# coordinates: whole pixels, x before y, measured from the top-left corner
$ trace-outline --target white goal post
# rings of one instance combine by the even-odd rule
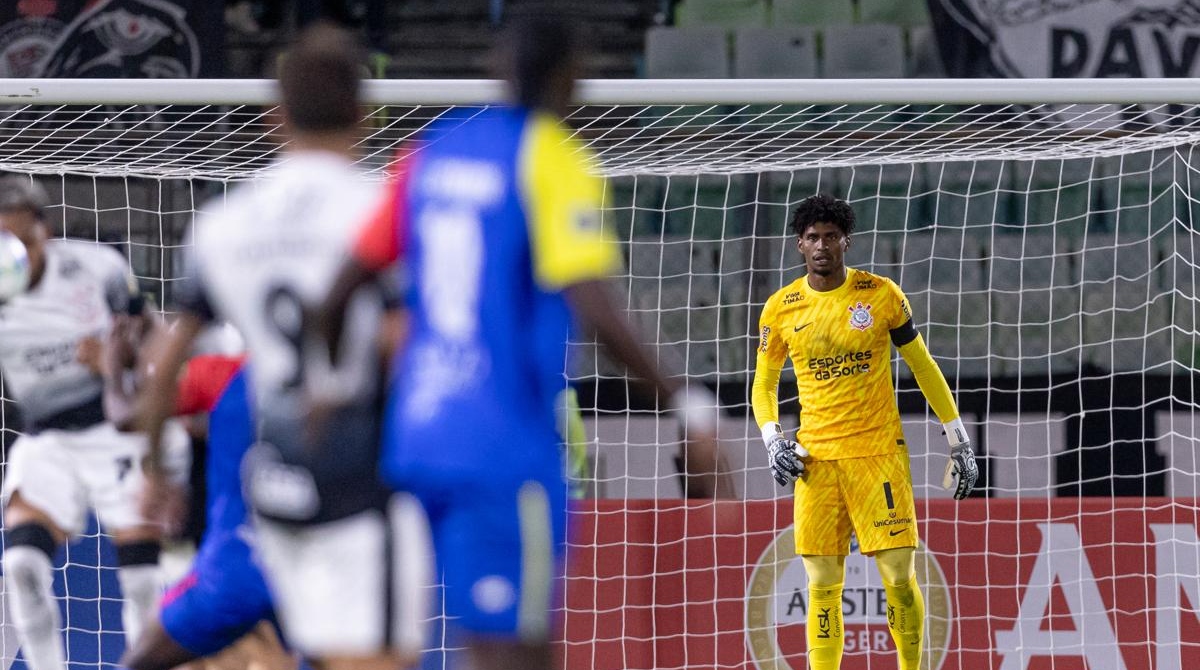
[[[790,546],[790,499],[771,479],[748,404],[758,313],[769,294],[804,271],[787,223],[798,201],[822,191],[850,201],[859,217],[847,263],[894,278],[910,298],[917,324],[955,391],[984,468],[978,497],[956,505],[940,487],[946,442],[904,364],[894,367],[918,499],[923,544],[917,564],[928,608],[925,666],[1024,669],[1053,659],[1096,669],[1191,667],[1200,665],[1200,572],[1197,372],[1200,367],[1200,109],[1191,80],[585,80],[569,122],[607,179],[604,222],[621,242],[626,269],[615,281],[646,341],[722,399],[721,432],[742,501],[681,500],[676,426],[588,342],[579,342],[566,376],[579,393],[587,432],[581,486],[590,496],[576,504],[563,614],[565,667],[803,668],[805,581]],[[194,211],[238,182],[269,178],[269,166],[280,157],[271,81],[0,80],[0,172],[29,175],[50,190],[55,234],[121,245],[143,285],[168,311]],[[500,100],[502,86],[493,80],[380,80],[368,82],[362,155],[369,179],[384,179],[395,154],[420,150],[420,130],[449,107]],[[93,567],[104,545],[96,534],[68,551],[63,568],[71,658],[114,664],[121,643],[114,576]],[[875,567],[856,553],[847,560],[845,669],[890,667],[891,643]],[[795,378],[786,370],[780,392],[787,428],[796,426]],[[18,428],[7,401],[0,418],[6,444]]]

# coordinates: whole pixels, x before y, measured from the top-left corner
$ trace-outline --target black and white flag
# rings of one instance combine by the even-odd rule
[[[927,0],[948,77],[1079,77],[1083,78],[1194,77],[1200,74],[1200,0]]]

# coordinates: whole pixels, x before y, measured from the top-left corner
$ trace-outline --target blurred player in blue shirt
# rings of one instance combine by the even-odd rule
[[[562,121],[569,108],[577,59],[578,33],[564,21],[544,14],[517,22],[508,35],[503,55],[516,105],[453,110],[430,126],[419,150],[398,167],[398,177],[379,210],[364,228],[320,315],[330,342],[337,342],[345,319],[342,306],[351,292],[399,259],[407,270],[408,339],[395,360],[384,435],[382,473],[393,486],[414,493],[429,513],[448,614],[468,632],[473,668],[550,668],[551,605],[560,587],[561,560],[566,538],[565,492],[554,401],[564,388],[567,345],[574,319],[589,328],[620,362],[648,381],[681,412],[690,431],[689,470],[708,495],[731,493],[727,480],[717,476],[716,405],[712,395],[664,376],[637,342],[624,315],[616,308],[605,278],[620,268],[620,252],[601,220],[603,184],[594,174],[591,156]]]
[[[157,620],[150,622],[135,646],[126,653],[121,664],[133,670],[164,670],[223,651],[265,621],[274,621],[273,606],[265,580],[254,561],[249,544],[245,502],[242,495],[240,465],[255,437],[242,356],[204,355],[191,358],[180,381],[176,415],[208,413],[208,444],[206,456],[206,529],[191,570],[165,594]],[[265,648],[273,648],[275,655],[257,659],[271,667],[296,667],[275,641],[270,639]],[[263,632],[271,639],[274,633]]]

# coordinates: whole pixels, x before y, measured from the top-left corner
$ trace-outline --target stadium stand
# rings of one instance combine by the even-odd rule
[[[777,26],[773,27],[742,27],[735,32],[734,44],[733,72],[735,77],[744,78],[814,78],[818,76],[818,67],[815,32],[810,28],[802,26]]]
[[[647,77],[656,78],[724,78],[730,76],[730,63],[727,33],[723,28],[707,26],[691,27],[654,27],[646,32],[645,68]]]

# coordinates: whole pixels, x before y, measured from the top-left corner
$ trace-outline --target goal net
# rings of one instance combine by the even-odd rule
[[[939,487],[948,448],[907,367],[897,359],[892,368],[911,458],[922,542],[916,562],[928,613],[923,668],[1188,668],[1200,663],[1200,543],[1197,539],[1196,373],[1200,355],[1196,296],[1200,110],[1171,82],[822,82],[587,82],[570,122],[607,179],[604,222],[621,242],[626,267],[615,282],[643,336],[664,361],[713,389],[722,401],[721,434],[740,500],[688,500],[678,466],[679,426],[591,342],[576,342],[566,376],[578,395],[585,427],[572,483],[583,497],[573,504],[566,591],[561,600],[564,668],[805,668],[806,577],[792,547],[790,492],[774,484],[748,403],[760,309],[770,293],[805,273],[788,221],[799,200],[822,191],[850,201],[859,219],[846,262],[896,280],[912,302],[914,319],[951,385],[980,458],[981,480],[976,496],[957,504]],[[169,312],[195,209],[241,182],[267,178],[278,151],[269,88],[262,82],[133,82],[71,90],[64,82],[41,82],[36,97],[0,110],[0,170],[35,178],[57,198],[51,214],[57,234],[122,246],[143,286]],[[496,95],[493,82],[374,82],[362,160],[371,178],[384,179],[393,154],[420,150],[419,130],[449,106]],[[119,604],[100,532],[69,549],[59,574],[72,662],[113,664],[121,649]],[[846,560],[844,669],[895,667],[883,590],[874,565],[855,549]],[[797,427],[795,373],[788,368],[779,388],[784,426]],[[0,418],[7,444],[19,427],[8,401]],[[16,653],[7,634],[3,656]]]

